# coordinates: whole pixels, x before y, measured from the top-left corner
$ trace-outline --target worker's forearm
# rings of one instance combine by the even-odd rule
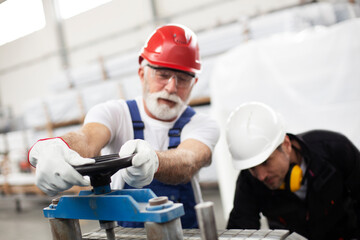
[[[65,135],[61,137],[69,146],[71,149],[77,152],[83,157],[91,157],[98,156],[100,152],[100,150],[98,149],[92,148],[89,143],[88,137],[84,134],[82,132],[78,131],[79,132],[70,132]]]
[[[75,132],[71,132],[61,137],[67,142],[67,143],[71,149],[77,152],[83,157],[92,157],[99,156],[102,148],[106,145],[110,138],[110,132],[104,125],[97,123],[89,123],[85,125],[79,130]]]
[[[162,152],[157,152],[159,159],[159,168],[156,174],[155,173],[155,178],[160,181],[169,184],[173,184],[186,183],[190,181],[193,175],[197,173],[202,167],[210,164],[211,160],[211,153],[209,149],[201,149],[197,152],[190,151],[186,149],[177,148],[177,149],[170,150]]]

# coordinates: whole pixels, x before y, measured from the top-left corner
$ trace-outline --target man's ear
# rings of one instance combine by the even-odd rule
[[[283,150],[287,152],[286,153],[290,154],[291,150],[291,142],[289,137],[287,136],[289,135],[285,135],[285,137],[283,143]]]
[[[198,80],[198,78],[195,78],[195,80],[191,87],[191,92],[193,88],[196,84]],[[190,100],[190,99],[191,98],[187,99]]]
[[[144,67],[141,67],[141,65],[138,69],[138,75],[140,79],[141,83],[142,85],[144,81],[144,79],[145,72]]]

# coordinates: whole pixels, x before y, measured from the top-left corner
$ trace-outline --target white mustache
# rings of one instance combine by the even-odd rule
[[[164,120],[168,120],[174,118],[178,115],[185,104],[182,100],[181,98],[174,94],[170,94],[164,90],[162,91],[153,93],[149,93],[145,94],[145,98],[147,105],[149,111],[155,116],[160,119]],[[175,106],[171,108],[166,104],[159,104],[158,101],[159,97],[160,98],[175,102],[176,104]]]
[[[184,101],[181,100],[181,98],[174,94],[170,94],[164,90],[163,91],[157,92],[152,94],[153,97],[156,98],[161,98],[172,101],[178,104],[180,104]]]

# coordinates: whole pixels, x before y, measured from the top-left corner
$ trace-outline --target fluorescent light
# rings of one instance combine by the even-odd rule
[[[58,0],[58,4],[60,9],[60,14],[63,19],[67,19],[79,14],[87,11],[104,4],[109,2],[112,0]]]
[[[27,35],[41,29],[45,26],[45,19],[43,7],[42,0],[10,0],[0,3],[0,45],[7,43]]]

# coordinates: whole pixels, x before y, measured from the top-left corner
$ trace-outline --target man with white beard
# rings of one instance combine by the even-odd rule
[[[72,166],[77,166],[95,162],[91,158],[105,153],[119,153],[120,157],[136,153],[132,160],[132,167],[120,170],[113,175],[111,185],[112,189],[145,187],[152,189],[157,196],[168,196],[170,201],[184,203],[185,215],[180,219],[184,228],[198,228],[194,209],[195,201],[190,179],[203,167],[211,163],[212,152],[219,137],[219,129],[217,123],[204,114],[196,113],[191,107],[187,106],[192,89],[198,80],[197,76],[201,68],[199,49],[196,35],[187,27],[179,25],[165,25],[156,29],[145,44],[140,53],[138,74],[143,88],[143,97],[138,97],[134,100],[114,100],[94,106],[87,114],[82,127],[79,131],[69,133],[60,137],[39,140],[29,151],[29,162],[36,167],[36,183],[41,190],[52,196],[75,185],[85,186],[89,184],[88,180],[80,175]],[[142,227],[142,224],[123,222],[122,225],[128,227]]]

